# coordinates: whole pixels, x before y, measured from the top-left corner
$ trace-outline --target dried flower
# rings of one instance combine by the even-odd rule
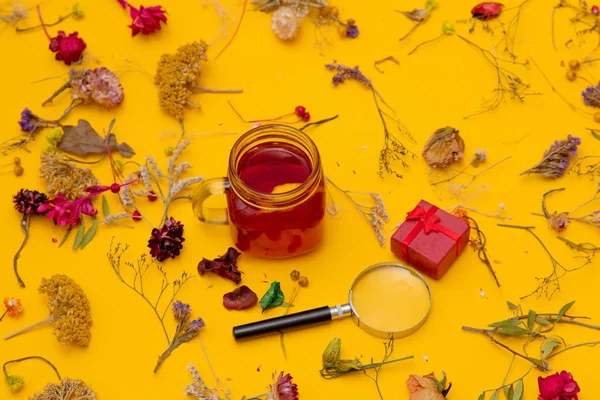
[[[282,371],[277,378],[275,373],[273,373],[273,384],[269,386],[270,391],[267,396],[267,400],[299,400],[298,388],[296,384],[292,382],[293,377],[289,374],[285,374]]]
[[[40,122],[39,118],[32,114],[31,110],[26,107],[21,113],[21,118],[18,122],[22,131],[27,133],[32,132],[39,126]]]
[[[582,92],[582,96],[585,104],[594,107],[600,107],[600,82],[597,86],[589,86]]]
[[[242,254],[234,248],[230,247],[225,254],[211,261],[205,258],[198,264],[198,272],[202,275],[207,272],[212,272],[226,279],[230,279],[238,285],[241,281],[241,276],[242,272],[238,270],[237,259]]]
[[[81,168],[70,162],[63,160],[61,154],[54,154],[42,153],[41,158],[40,176],[46,183],[46,189],[48,193],[56,196],[61,194],[68,200],[72,200],[86,196],[85,188],[99,184],[98,179],[93,175],[92,171],[86,168]]]
[[[191,306],[182,302],[178,300],[173,303],[172,308],[173,313],[176,320],[176,321],[180,322],[187,319],[189,316],[191,312]]]
[[[163,54],[159,60],[154,81],[159,88],[159,98],[160,106],[180,121],[182,119],[185,107],[195,107],[188,99],[193,94],[192,89],[200,75],[201,61],[207,61],[206,55],[207,45],[203,40],[199,42],[193,42],[179,47],[175,54]]]
[[[450,23],[447,21],[445,21],[442,26],[442,30],[444,34],[448,35],[452,35],[455,31],[455,27]]]
[[[287,40],[291,39],[295,37],[299,29],[301,20],[297,13],[293,8],[285,6],[281,6],[273,13],[271,25],[273,30],[281,40]]]
[[[476,168],[480,165],[485,162],[487,157],[486,152],[485,150],[481,149],[477,149],[474,154],[474,158],[471,161],[471,165]]]
[[[304,276],[301,276],[298,282],[299,286],[303,287],[307,287],[309,283],[308,278]]]
[[[424,376],[414,375],[410,375],[406,383],[408,389],[411,394],[409,400],[444,400],[452,385],[451,383],[446,389],[446,383],[447,379],[444,371],[442,381],[438,381],[433,372]]]
[[[47,364],[54,369],[59,381],[62,380],[57,368],[49,361],[46,358],[38,356],[30,356],[26,357],[8,361],[3,364],[3,370],[5,377],[5,381],[13,393],[20,390],[24,384],[24,377],[21,376],[9,375],[7,368],[9,364],[17,363],[33,359],[44,361]]]
[[[129,6],[132,23],[129,27],[132,29],[132,36],[136,36],[140,32],[144,35],[148,35],[161,29],[160,22],[167,23],[166,11],[160,6],[155,6],[147,7],[141,6],[137,9],[124,0],[117,0],[125,10]]]
[[[293,270],[290,274],[292,281],[297,281],[300,277],[300,272],[296,270]]]
[[[464,141],[459,135],[459,131],[452,127],[440,128],[430,136],[424,147],[422,155],[428,164],[433,167],[446,167],[456,161],[461,160],[464,156]]]
[[[211,389],[207,387],[204,381],[201,377],[197,369],[191,364],[188,366],[188,370],[191,374],[194,380],[194,382],[184,388],[186,397],[187,396],[193,397],[199,400],[221,400],[218,393],[218,389]]]
[[[82,39],[78,37],[78,32],[74,32],[68,35],[66,35],[64,31],[58,31],[58,35],[53,38],[49,37],[50,41],[49,49],[56,54],[55,59],[59,61],[63,61],[67,66],[74,62],[76,63],[80,61],[82,57],[82,54],[86,47],[86,43]]]
[[[540,394],[538,400],[577,400],[580,389],[577,383],[573,378],[572,374],[563,370],[562,372],[547,376],[546,378],[538,377],[538,383]]]
[[[245,285],[243,285],[230,292],[223,295],[223,304],[226,309],[231,310],[242,310],[247,309],[252,307],[258,303],[258,295]]]
[[[25,215],[42,215],[46,212],[44,211],[41,212],[37,209],[48,200],[48,197],[43,193],[34,190],[22,189],[13,197],[14,206],[16,210]]]
[[[568,212],[564,212],[560,213],[554,212],[548,220],[550,228],[551,228],[558,232],[565,231],[570,221]]]
[[[33,328],[41,325],[47,323],[53,324],[55,328],[53,332],[59,342],[65,344],[73,344],[86,347],[90,341],[90,329],[92,322],[89,303],[85,294],[79,285],[78,285],[70,278],[64,275],[55,275],[48,279],[43,279],[38,290],[40,294],[47,294],[49,299],[48,307],[50,314],[47,318],[37,323],[17,331],[5,337],[5,340],[28,331]]]
[[[346,29],[346,37],[351,38],[355,38],[359,36],[359,30],[354,20],[350,18],[347,22]]]
[[[570,163],[570,157],[577,157],[577,146],[581,144],[581,139],[570,135],[569,134],[566,140],[556,140],[544,154],[542,161],[531,168],[523,172],[521,175],[536,173],[551,178],[558,178],[563,176]]]
[[[185,240],[183,237],[184,227],[182,223],[171,217],[165,223],[161,229],[154,228],[151,233],[151,237],[148,242],[148,247],[151,249],[150,254],[159,261],[163,261],[170,257],[170,258],[174,258],[179,255]]]
[[[70,81],[71,91],[71,95],[73,99],[82,99],[85,103],[95,102],[107,108],[111,108],[120,105],[124,98],[123,89],[117,74],[104,67],[91,70],[90,69],[79,71],[71,70],[71,77]]]
[[[322,363],[324,368],[333,368],[340,357],[341,345],[341,339],[335,337],[328,345],[325,350],[322,356]]]
[[[600,7],[596,5],[594,5],[591,9],[591,13],[595,16],[599,16],[600,14]]]
[[[3,301],[4,307],[5,305],[6,310],[0,317],[0,321],[7,315],[12,318],[18,317],[23,314],[24,309],[20,299],[16,299],[13,297],[10,298],[6,297]]]
[[[30,400],[97,400],[97,394],[82,381],[68,378],[64,378],[59,384],[50,383],[46,385],[43,392],[35,394]]]
[[[341,64],[333,63],[335,64],[325,64],[326,68],[331,71],[336,71],[336,74],[332,78],[332,83],[336,86],[343,83],[347,80],[354,80],[360,83],[369,88],[373,89],[372,83],[360,70],[358,66],[351,68]]]
[[[501,14],[502,10],[503,4],[494,2],[484,2],[475,6],[471,11],[473,18],[479,19],[483,21],[487,21],[488,20],[497,18]]]
[[[24,384],[24,379],[22,376],[10,375],[5,375],[5,381],[12,393],[18,392],[21,389]]]

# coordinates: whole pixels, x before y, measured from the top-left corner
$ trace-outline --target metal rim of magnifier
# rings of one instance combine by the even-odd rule
[[[424,325],[430,313],[432,302],[432,297],[430,288],[422,275],[415,270],[400,263],[392,262],[384,262],[372,265],[366,268],[354,279],[349,292],[349,302],[352,312],[352,317],[354,321],[361,329],[374,336],[384,338],[396,339],[408,336],[420,329]],[[377,329],[361,321],[360,316],[353,305],[352,295],[355,284],[366,274],[376,269],[386,267],[401,268],[408,271],[412,275],[416,277],[423,282],[427,290],[428,296],[428,305],[427,310],[419,322],[412,326],[400,331],[387,331]]]

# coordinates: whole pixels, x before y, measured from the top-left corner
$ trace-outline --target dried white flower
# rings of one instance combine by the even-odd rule
[[[179,177],[184,170],[191,168],[191,164],[188,162],[182,162],[182,163],[176,166],[173,173],[173,179],[175,180],[179,179]]]
[[[128,212],[122,212],[117,214],[113,214],[106,216],[102,222],[104,224],[109,224],[117,220],[128,218],[131,216]]]
[[[168,170],[169,174],[173,174],[173,172],[175,167],[175,163],[178,159],[183,151],[189,144],[189,142],[185,140],[182,140],[173,151],[173,153],[168,162]]]
[[[278,36],[280,39],[287,40],[294,38],[296,35],[300,25],[300,18],[294,9],[285,6],[281,6],[272,14],[272,21],[271,25],[273,30]]]
[[[153,189],[149,171],[147,166],[143,164],[140,168],[140,176],[142,181],[147,189],[147,190],[152,191]]]
[[[146,158],[147,162],[158,175],[159,177],[163,177],[165,176],[162,171],[158,166],[156,162],[152,156],[147,156]]]
[[[126,185],[128,186],[123,186],[119,192],[119,196],[122,203],[125,207],[127,207],[136,208],[133,199],[131,195],[131,191],[130,186],[132,185]],[[136,173],[132,173],[127,177],[125,181],[128,182],[132,181],[138,178]]]
[[[197,176],[199,177],[193,177],[178,181],[171,189],[169,193],[169,197],[172,199],[176,196],[183,190],[189,186],[194,184],[197,183],[204,181],[203,177]]]

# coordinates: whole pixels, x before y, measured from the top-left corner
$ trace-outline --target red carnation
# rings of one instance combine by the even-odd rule
[[[548,376],[545,378],[539,377],[538,382],[540,393],[538,400],[577,400],[580,389],[577,383],[571,374],[565,371]]]
[[[497,18],[501,14],[503,5],[501,3],[491,2],[483,2],[474,7],[471,11],[473,18],[479,19],[485,21]]]
[[[141,32],[143,35],[148,35],[161,29],[160,22],[167,23],[166,11],[160,6],[144,7],[142,4],[139,9],[135,8],[124,0],[117,0],[121,4],[123,8],[129,7],[132,20],[132,24],[128,26],[132,29],[132,36],[134,36]]]
[[[63,62],[67,65],[71,65],[71,63],[80,61],[82,57],[82,54],[86,47],[86,43],[82,39],[78,37],[78,32],[74,32],[68,35],[66,35],[64,31],[58,31],[58,35],[56,37],[52,38],[48,32],[42,18],[39,4],[37,10],[40,21],[46,35],[50,41],[49,49],[56,54],[55,59]]]

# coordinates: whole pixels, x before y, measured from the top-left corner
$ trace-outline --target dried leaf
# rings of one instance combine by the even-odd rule
[[[464,151],[465,145],[463,140],[459,135],[459,131],[451,127],[447,127],[439,129],[433,133],[426,143],[422,154],[427,163],[433,167],[446,167],[456,161],[461,160],[464,156]]]
[[[513,303],[509,301],[507,301],[507,306],[508,304],[509,309],[514,310],[518,309],[518,306]]]
[[[231,310],[242,310],[250,308],[257,304],[258,300],[257,296],[250,288],[244,285],[236,289],[231,292],[227,293],[223,296],[223,304],[226,309]]]
[[[513,385],[509,385],[511,386],[506,386],[504,389],[504,393],[507,400],[511,400],[514,392]]]
[[[272,282],[270,287],[263,297],[261,298],[260,302],[263,312],[270,308],[274,308],[282,305],[284,301],[284,295],[280,287],[280,282],[275,281]]]
[[[551,325],[551,322],[543,318],[539,317],[537,317],[536,320],[537,323],[541,325]]]
[[[230,247],[226,254],[211,261],[205,258],[198,264],[198,272],[202,275],[207,272],[212,272],[224,278],[229,279],[238,284],[241,282],[241,271],[238,270],[237,263],[237,258],[242,254],[235,249]]]
[[[499,395],[500,391],[498,389],[490,398],[490,400],[497,400],[499,399]]]
[[[485,392],[481,394],[480,395],[478,399],[479,400],[485,400]]]
[[[70,234],[73,228],[69,227],[62,238],[59,244],[58,243],[58,248],[60,248],[64,243],[70,235]]]
[[[552,353],[554,349],[562,344],[563,343],[559,340],[555,338],[548,338],[542,343],[541,350],[541,360],[546,360],[548,356]]]
[[[415,9],[411,11],[402,11],[401,13],[411,20],[419,23],[423,22],[428,19],[429,15],[429,10],[427,9]]]
[[[106,143],[106,139],[99,135],[86,120],[80,119],[77,126],[63,126],[63,138],[57,147],[62,151],[81,157],[86,157],[91,154],[106,154],[107,150]],[[114,134],[110,134],[109,139],[109,146],[112,151],[118,151],[123,157],[130,158],[135,154],[134,150],[126,143],[122,143],[118,144]]]

